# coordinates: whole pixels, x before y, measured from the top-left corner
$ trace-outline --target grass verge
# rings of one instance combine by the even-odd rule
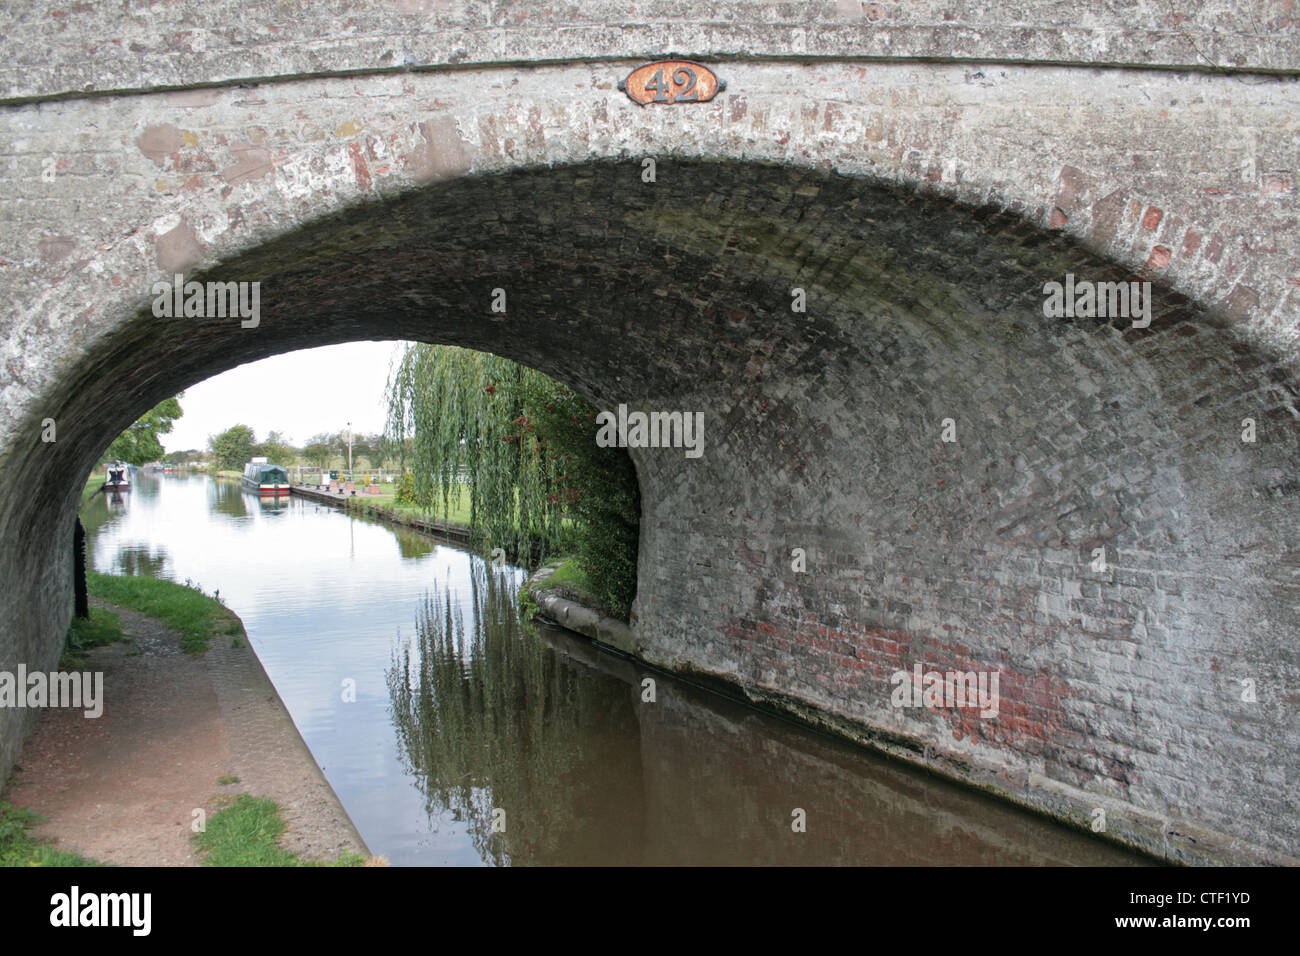
[[[78,854],[55,849],[33,836],[31,829],[41,818],[27,809],[14,808],[7,803],[0,803],[0,866],[7,867],[49,866],[68,867],[80,867],[101,866],[99,862]]]
[[[208,819],[205,831],[194,836],[205,865],[228,867],[357,866],[365,862],[364,857],[345,853],[335,862],[318,862],[305,860],[281,848],[278,841],[286,828],[279,806],[269,798],[239,794],[231,805],[215,813]]]
[[[576,557],[567,557],[557,568],[553,574],[548,580],[548,586],[558,589],[565,588],[579,595],[590,599],[590,586],[586,572],[578,563]]]
[[[83,668],[87,661],[86,652],[92,648],[126,640],[119,615],[105,609],[91,608],[89,618],[74,618],[69,628],[59,666],[60,670],[78,670]]]
[[[426,520],[446,521],[452,524],[468,527],[470,520],[470,506],[467,494],[461,496],[461,500],[451,502],[448,513],[445,517],[440,507],[429,507],[405,501],[400,502],[390,498],[372,497],[351,497],[345,500],[351,506],[365,505],[375,511],[387,513],[396,516],[405,515]]]
[[[206,651],[212,638],[223,635],[233,635],[238,639],[243,635],[243,628],[238,618],[223,605],[218,598],[206,595],[197,586],[183,585],[160,579],[138,576],[122,576],[88,572],[87,579],[89,593],[109,603],[141,612],[177,630],[181,636],[181,648],[189,653],[200,654]]]

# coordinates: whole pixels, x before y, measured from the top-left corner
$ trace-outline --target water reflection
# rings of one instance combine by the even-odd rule
[[[404,759],[431,817],[466,821],[476,852],[488,864],[841,865],[1003,865],[1134,862],[1127,854],[1012,808],[658,673],[655,701],[642,700],[646,669],[556,628],[531,636],[518,625],[513,579],[479,564],[471,576],[469,614],[446,589],[434,587],[419,611],[416,638],[403,648],[388,673],[393,717]],[[806,832],[792,830],[792,811],[806,813]],[[494,812],[505,811],[506,833],[494,832]]]
[[[166,549],[159,545],[145,545],[143,546],[126,546],[118,550],[111,568],[107,569],[110,573],[138,576],[163,577],[168,560]]]
[[[633,863],[640,858],[644,815],[637,719],[627,686],[587,667],[574,667],[545,643],[521,635],[512,576],[477,563],[470,578],[472,614],[465,616],[454,595],[436,585],[419,609],[416,640],[404,647],[388,676],[393,716],[404,759],[425,799],[429,816],[465,820],[476,851],[487,863],[542,864],[607,861]],[[493,832],[493,810],[505,811],[506,833]]]
[[[393,528],[393,534],[397,542],[401,558],[410,559],[426,556],[432,553],[438,545],[434,539],[424,534],[397,528]]]
[[[244,493],[240,484],[233,481],[214,480],[209,486],[209,499],[214,509],[222,514],[232,517],[239,518],[246,517],[248,513],[248,503],[247,499],[253,497]]]

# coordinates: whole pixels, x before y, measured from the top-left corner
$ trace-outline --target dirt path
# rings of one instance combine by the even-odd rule
[[[229,636],[216,637],[207,653],[197,658],[179,650],[179,636],[155,620],[129,610],[93,601],[118,613],[130,641],[91,650],[86,669],[104,672],[104,712],[98,719],[86,719],[80,710],[52,709],[43,714],[23,751],[4,798],[17,807],[28,807],[47,819],[36,831],[62,848],[118,865],[198,865],[190,837],[194,809],[202,808],[208,816],[220,809],[220,795],[247,792],[277,801],[289,828],[281,844],[290,851],[311,859],[334,859],[345,851],[369,856],[367,849],[308,750],[246,638],[233,648]],[[237,777],[239,782],[221,786],[219,779]]]

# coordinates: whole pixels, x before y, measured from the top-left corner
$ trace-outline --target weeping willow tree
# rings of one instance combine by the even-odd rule
[[[411,486],[401,489],[403,496],[421,505],[439,507],[446,518],[453,503],[468,495],[471,525],[480,544],[504,548],[510,555],[536,558],[540,553],[568,548],[562,504],[548,498],[554,470],[534,442],[520,439],[526,419],[523,401],[524,378],[539,374],[491,354],[449,347],[413,345],[407,348],[389,384],[389,432],[404,450],[403,466],[412,473]]]
[[[484,549],[502,548],[513,558],[533,565],[548,555],[575,554],[598,600],[609,612],[626,618],[635,593],[640,504],[635,472],[626,450],[596,446],[595,406],[545,375],[498,356],[453,347],[414,344],[406,348],[388,381],[388,436],[402,452],[404,476],[397,495],[449,518],[452,506],[468,498],[470,523],[477,544]]]

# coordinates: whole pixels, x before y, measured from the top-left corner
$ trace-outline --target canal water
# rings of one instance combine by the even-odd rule
[[[494,567],[466,550],[297,498],[262,502],[235,484],[205,476],[140,475],[135,489],[120,498],[96,497],[83,513],[92,567],[101,572],[155,575],[215,592],[244,620],[250,639],[300,731],[369,847],[396,865],[626,864],[1133,865],[1143,859],[1012,807],[607,654],[557,628],[523,629],[515,606],[522,570]],[[656,680],[654,703],[641,700],[646,676]]]

